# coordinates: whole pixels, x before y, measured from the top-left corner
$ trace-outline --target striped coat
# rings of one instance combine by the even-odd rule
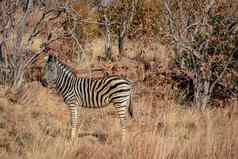
[[[104,107],[112,103],[116,109],[121,122],[122,132],[124,138],[126,130],[128,114],[132,117],[133,113],[131,102],[132,88],[132,82],[119,76],[110,76],[99,79],[81,78],[77,77],[68,67],[60,62],[55,56],[49,55],[48,59],[45,65],[43,75],[41,82],[43,86],[47,86],[54,87],[64,98],[65,103],[68,105],[71,113],[71,136],[75,137],[76,133],[76,129],[78,122],[80,108],[99,108]]]

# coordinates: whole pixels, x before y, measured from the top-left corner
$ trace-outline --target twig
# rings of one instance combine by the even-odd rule
[[[67,8],[66,11],[70,11],[71,10],[74,14],[75,16],[76,14],[78,22],[86,23],[91,24],[105,25],[103,24],[105,23],[101,22],[95,21],[89,18],[82,19],[79,13],[70,5],[69,5],[65,8]],[[115,25],[113,24],[118,24],[118,22],[111,22],[111,26],[112,24]]]
[[[53,12],[58,12],[56,16],[51,18],[49,18],[49,21],[53,20],[59,17],[64,10],[63,9],[55,10],[57,9],[52,9],[48,11],[44,13],[43,13],[40,19],[36,24],[34,27],[30,36],[28,39],[28,41],[31,41],[33,37],[37,36],[39,33],[39,31],[37,30],[39,26],[43,21],[46,17],[48,15]]]
[[[215,86],[222,78],[227,70],[227,69],[233,58],[233,55],[238,51],[238,47],[234,49],[231,54],[228,60],[224,66],[223,70],[213,83],[212,83],[210,87],[209,92],[210,94],[212,92]]]
[[[13,51],[13,61],[16,65],[16,58],[18,51],[21,47],[20,44],[21,46],[22,37],[25,30],[26,23],[26,19],[29,15],[32,9],[33,4],[33,0],[29,0],[26,12],[23,17],[22,17],[20,21],[20,25],[18,30],[17,32],[15,45],[14,45],[13,49],[12,53]]]
[[[170,9],[168,4],[166,0],[164,3],[164,5],[168,13],[169,23],[169,25],[171,33],[175,33],[176,23],[175,24],[175,19],[172,13],[171,9]]]
[[[208,14],[215,3],[215,0],[210,0],[208,5],[206,9],[206,13]]]
[[[129,3],[128,9],[125,15],[123,16],[122,17],[122,21],[120,27],[118,40],[118,44],[119,54],[123,54],[124,44],[124,39],[127,33],[134,16],[136,0],[130,0]]]
[[[42,52],[43,54],[46,49],[47,51],[47,47],[52,43],[55,41],[57,41],[57,40],[62,38],[64,36],[57,36],[56,38],[52,39],[48,38],[48,40],[44,43],[43,44],[40,50],[39,50],[34,54],[36,55],[34,55],[30,58],[28,60],[27,59],[23,68],[25,69],[29,64],[33,63],[34,59],[35,61],[37,57],[38,59],[38,56],[42,54]]]
[[[75,35],[75,33],[71,33],[72,38],[75,40],[77,45],[81,51],[82,52],[80,53],[85,55],[85,52],[78,39]],[[81,56],[80,55],[80,57],[81,57]]]
[[[39,54],[40,56],[44,51],[46,48],[46,46],[42,47],[41,49],[34,54],[36,55],[34,55],[29,59],[26,61],[23,67],[24,70],[29,64],[33,63],[33,61],[35,61],[38,56],[39,58]]]
[[[20,23],[20,24],[19,28],[17,32],[15,46],[14,44],[13,51],[13,60],[16,70],[14,72],[14,79],[13,88],[14,86],[15,90],[18,90],[22,84],[23,78],[24,70],[22,69],[24,65],[23,62],[23,56],[20,56],[19,64],[17,67],[16,57],[21,47],[21,43],[23,36],[24,31],[25,33],[26,21],[27,17],[28,17],[32,10],[33,4],[33,0],[29,0],[28,2],[27,9],[25,15],[21,18]]]

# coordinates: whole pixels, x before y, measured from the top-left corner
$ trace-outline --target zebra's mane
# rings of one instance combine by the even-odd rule
[[[84,77],[78,76],[77,71],[75,69],[64,62],[63,62],[58,58],[54,56],[55,60],[55,61],[59,67],[60,66],[63,70],[64,69],[77,78],[81,78],[88,79],[90,78],[87,77]],[[115,76],[119,76],[120,75],[111,75],[105,74],[101,77],[91,77],[90,79],[94,79],[94,80],[101,79],[107,77]],[[131,81],[127,79],[120,76],[120,77],[124,79],[125,80],[126,80],[131,83]]]
[[[68,65],[57,58],[55,57],[57,65],[58,65],[63,69],[64,69],[69,72],[76,77],[77,77],[76,72],[73,68]]]
[[[89,79],[88,77],[81,76],[77,73],[79,72],[71,66],[70,66],[64,62],[60,59],[53,55],[51,55],[55,60],[56,64],[63,69],[64,69],[69,72],[77,78],[84,79]],[[108,77],[111,75],[106,75],[102,77],[90,77],[90,79],[95,79],[94,80],[100,79],[106,76]]]

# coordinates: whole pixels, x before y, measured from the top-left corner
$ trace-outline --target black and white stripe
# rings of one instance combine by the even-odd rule
[[[132,82],[119,76],[110,76],[99,79],[81,78],[77,77],[69,68],[57,60],[55,56],[49,55],[49,56],[44,69],[44,76],[41,82],[42,82],[43,86],[47,86],[49,85],[55,87],[56,89],[64,98],[65,103],[68,105],[71,112],[71,124],[72,128],[71,133],[72,137],[74,137],[76,133],[76,127],[78,123],[79,111],[81,107],[90,108],[99,108],[104,107],[112,103],[115,107],[119,115],[120,120],[123,133],[123,136],[125,136],[125,130],[126,132],[128,114],[132,117],[133,113],[132,112],[131,100],[132,90]]]

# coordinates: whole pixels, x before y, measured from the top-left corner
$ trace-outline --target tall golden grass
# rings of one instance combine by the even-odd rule
[[[237,101],[232,102],[224,108],[220,108],[208,109],[202,112],[194,108],[186,108],[180,105],[175,104],[173,100],[167,99],[161,100],[151,93],[143,93],[134,97],[133,102],[135,114],[135,118],[129,121],[127,140],[123,145],[120,140],[120,125],[117,116],[112,107],[98,110],[87,109],[82,111],[80,119],[81,123],[79,135],[73,142],[68,138],[69,127],[68,122],[69,118],[67,108],[63,103],[61,98],[51,93],[36,82],[32,84],[31,91],[35,91],[34,99],[38,104],[32,105],[28,102],[21,104],[12,104],[2,97],[0,99],[0,159],[59,159],[57,158],[65,159],[117,159],[121,158],[132,159],[189,159],[193,158],[230,159],[237,158],[238,154],[238,138],[237,134],[238,126],[238,109]]]
[[[225,104],[223,108],[208,109],[202,112],[193,107],[188,107],[177,104],[173,99],[166,95],[167,88],[162,86],[157,89],[152,88],[160,84],[151,82],[149,87],[142,82],[145,78],[140,78],[145,72],[136,74],[136,71],[131,71],[133,79],[138,79],[140,86],[137,86],[137,90],[133,100],[135,119],[129,120],[127,139],[126,143],[121,143],[121,130],[117,116],[112,107],[96,110],[83,109],[81,113],[79,133],[77,138],[72,141],[69,138],[69,115],[67,107],[60,97],[41,87],[38,82],[31,83],[26,88],[18,104],[14,104],[8,101],[4,95],[4,90],[0,90],[0,159],[119,159],[123,158],[128,159],[207,159],[234,159],[238,158],[238,102],[235,98],[233,102]],[[164,70],[168,70],[171,58],[168,51],[157,42],[154,43],[148,47],[148,43],[141,42],[137,42],[130,40],[125,45],[125,52],[131,58],[139,57],[148,61],[155,60]],[[101,39],[97,39],[90,35],[93,39],[91,43],[85,44],[85,51],[88,53],[86,62],[76,66],[83,69],[97,64],[97,56],[104,56],[104,43]],[[145,4],[149,8],[156,7],[153,9],[146,9],[142,15],[145,25],[141,25],[137,30],[147,30],[152,31],[146,26],[152,26],[149,19],[155,19],[151,11],[158,15],[159,10],[153,1],[147,0]],[[87,8],[74,8],[80,13],[95,20],[94,10],[91,10],[85,6]],[[99,28],[94,25],[90,28],[86,28],[85,33],[96,33]],[[72,48],[60,42],[54,45],[62,52],[68,52],[68,49],[61,49],[62,46]],[[32,46],[32,51],[36,50],[40,45],[42,40],[38,39]],[[113,43],[113,56],[117,55],[117,45]],[[152,80],[161,82],[157,76],[152,76]],[[155,90],[154,94],[144,90],[151,90]],[[50,24],[46,30],[51,30],[51,26]],[[31,21],[38,18],[33,17]]]

